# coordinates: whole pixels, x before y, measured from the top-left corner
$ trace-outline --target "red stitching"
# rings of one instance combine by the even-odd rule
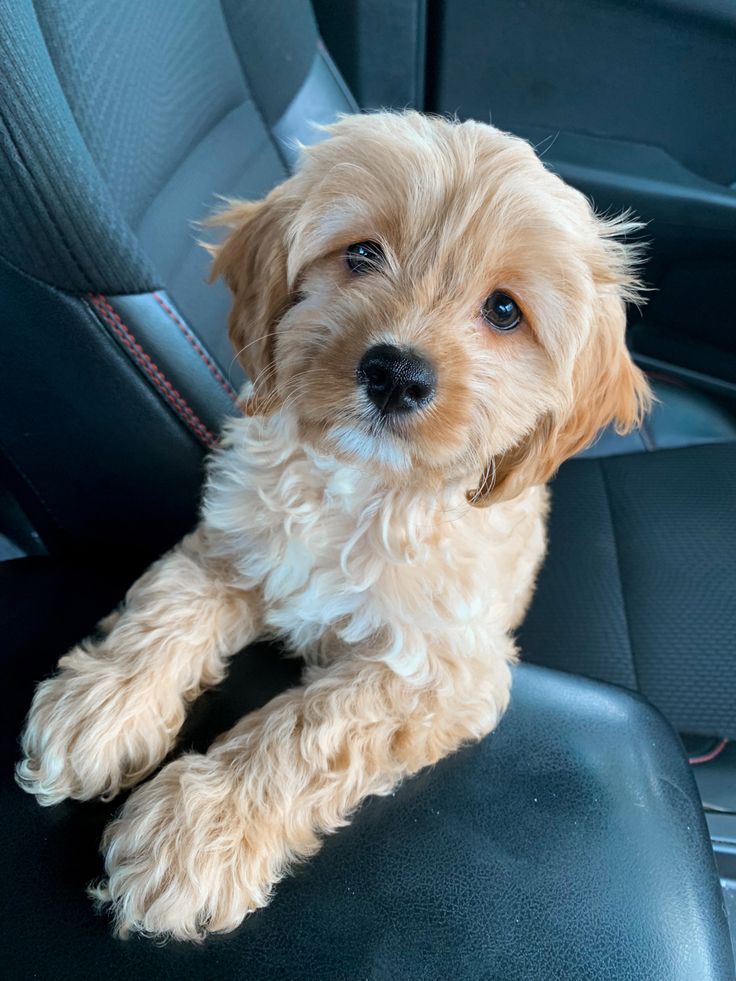
[[[225,392],[233,401],[237,402],[237,394],[232,386],[223,376],[215,364],[194,336],[188,327],[176,314],[172,309],[155,290],[152,295],[156,301],[173,322],[178,326],[188,341],[206,365]]]
[[[710,762],[719,756],[729,743],[729,739],[725,738],[719,741],[711,750],[701,755],[694,757],[689,757],[689,763],[692,765],[704,764]]]
[[[132,333],[117,313],[102,295],[93,295],[91,299],[100,314],[131,353],[136,361],[146,372],[160,391],[177,413],[210,448],[214,448],[217,444],[216,438],[196,415],[183,397],[174,387],[137,341]]]
[[[131,331],[123,322],[119,315],[102,294],[92,294],[90,298],[97,311],[132,355],[134,359],[150,378],[178,415],[200,438],[211,450],[218,445],[218,440],[193,411],[184,398],[174,387],[137,341]]]

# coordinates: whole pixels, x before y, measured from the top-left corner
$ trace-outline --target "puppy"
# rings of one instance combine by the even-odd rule
[[[634,426],[648,402],[648,388],[624,347],[625,301],[638,297],[631,250],[620,240],[635,224],[596,217],[585,198],[545,170],[527,143],[477,122],[458,123],[407,113],[347,117],[330,128],[330,139],[305,150],[300,171],[259,202],[235,203],[218,219],[232,229],[215,256],[213,274],[225,278],[234,296],[229,333],[252,385],[210,463],[200,526],[134,584],[120,613],[107,619],[105,639],[85,642],[61,659],[58,673],[37,688],[24,733],[17,780],[45,806],[69,798],[111,798],[151,773],[174,745],[189,701],[225,677],[229,657],[260,636],[279,636],[306,661],[303,683],[243,719],[204,755],[189,754],[169,764],[130,797],[104,834],[106,878],[95,894],[113,907],[117,930],[193,939],[235,928],[249,912],[264,906],[290,865],[315,853],[324,835],[342,826],[367,794],[387,794],[402,779],[493,730],[508,703],[515,648],[511,634],[528,605],[545,545],[546,483],[559,465],[614,420],[622,431]]]

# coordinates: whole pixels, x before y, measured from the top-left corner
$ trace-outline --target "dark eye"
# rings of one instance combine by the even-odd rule
[[[384,260],[384,254],[379,244],[368,241],[353,244],[348,247],[345,254],[345,259],[349,269],[356,274],[363,274],[374,270],[382,265]]]
[[[494,291],[486,300],[481,309],[482,315],[488,324],[499,331],[510,331],[518,326],[522,318],[522,313],[515,301],[508,295],[500,291]]]

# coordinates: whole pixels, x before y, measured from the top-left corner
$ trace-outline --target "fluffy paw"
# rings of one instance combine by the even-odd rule
[[[249,833],[246,810],[236,791],[232,768],[210,757],[191,754],[168,765],[149,783],[133,793],[116,819],[107,827],[101,848],[105,854],[106,879],[89,891],[100,905],[111,904],[118,936],[134,932],[186,940],[200,940],[209,932],[226,932],[237,927],[248,913],[266,904],[278,873],[267,853],[274,840],[265,836],[254,849],[254,836]]]
[[[66,798],[85,800],[100,796],[110,800],[121,788],[135,784],[154,769],[171,747],[183,717],[183,705],[169,693],[157,691],[154,678],[127,675],[115,658],[91,651],[82,646],[75,649],[60,661],[60,673],[39,685],[35,693],[21,741],[23,758],[16,768],[16,780],[23,789],[35,795],[42,805],[52,805]]]

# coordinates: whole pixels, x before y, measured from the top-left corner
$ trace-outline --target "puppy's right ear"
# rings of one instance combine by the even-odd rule
[[[231,201],[227,208],[209,220],[208,224],[226,226],[232,230],[220,246],[206,246],[214,257],[209,281],[222,277],[234,295],[228,323],[230,339],[237,357],[254,387],[247,409],[252,414],[273,401],[275,326],[289,307],[287,275],[286,217],[282,187],[277,187],[261,202]]]

